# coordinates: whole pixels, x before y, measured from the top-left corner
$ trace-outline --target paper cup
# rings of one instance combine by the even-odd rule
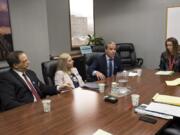
[[[137,75],[140,76],[142,75],[142,69],[136,69]]]
[[[139,104],[140,95],[136,94],[132,94],[131,96],[132,104],[134,107],[138,106]]]
[[[100,93],[104,93],[105,88],[105,84],[104,83],[100,83],[98,84],[99,86],[99,91]]]
[[[51,100],[49,99],[44,99],[43,101],[42,99],[43,108],[44,112],[50,112],[51,110]]]
[[[117,88],[117,83],[116,82],[112,82],[111,87],[112,85],[112,89],[115,88]]]
[[[125,70],[122,72],[123,77],[126,79],[128,78],[129,72]]]

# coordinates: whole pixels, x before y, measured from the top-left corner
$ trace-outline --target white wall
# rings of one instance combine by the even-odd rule
[[[14,49],[17,50],[21,50],[25,51],[28,55],[31,62],[31,69],[32,69],[37,73],[41,80],[42,80],[41,64],[42,61],[45,61],[49,59],[49,46],[48,33],[47,18],[46,1],[44,0],[10,0],[9,2],[10,10],[10,14],[12,29],[13,37]]]
[[[95,29],[97,34],[104,37],[107,42],[113,40],[116,42],[130,42],[134,43],[138,58],[139,57],[143,57],[144,61],[144,66],[150,68],[157,68],[159,64],[160,54],[164,49],[164,43],[166,36],[166,7],[171,6],[180,5],[180,0],[95,0]]]

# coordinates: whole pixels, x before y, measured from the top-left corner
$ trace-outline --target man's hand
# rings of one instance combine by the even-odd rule
[[[101,73],[102,72],[96,71],[96,76],[98,80],[103,80],[107,77],[103,76],[105,75]]]

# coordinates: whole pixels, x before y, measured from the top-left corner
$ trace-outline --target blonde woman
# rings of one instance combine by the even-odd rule
[[[60,87],[60,88],[69,90],[70,89],[76,88],[80,86],[84,85],[84,83],[81,76],[80,75],[76,68],[74,67],[73,66],[74,61],[73,61],[71,56],[67,53],[62,53],[59,57],[59,59],[56,73],[55,74],[55,85],[61,86]]]

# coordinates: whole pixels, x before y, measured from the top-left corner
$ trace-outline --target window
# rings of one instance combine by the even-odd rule
[[[69,0],[70,6],[70,16],[71,34],[71,43],[72,43],[71,47],[72,49],[77,48],[82,45],[86,45],[88,42],[88,35],[93,35],[94,33],[94,19],[93,4],[93,0]]]

